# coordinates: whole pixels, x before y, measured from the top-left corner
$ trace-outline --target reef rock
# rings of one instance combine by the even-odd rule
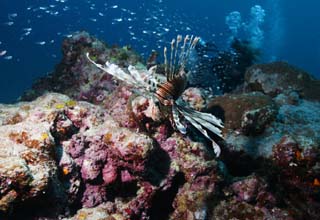
[[[320,215],[319,206],[319,198],[320,184],[319,179],[320,171],[319,166],[320,150],[319,146],[310,146],[310,148],[302,148],[294,138],[289,136],[284,136],[273,148],[272,159],[273,165],[278,169],[277,177],[278,185],[287,190],[281,192],[283,202],[289,206],[295,213],[299,220],[305,218],[315,219]]]
[[[42,202],[51,200],[48,205],[57,201],[64,202],[63,198],[60,198],[59,191],[58,171],[54,157],[55,151],[55,142],[50,130],[52,120],[54,120],[56,112],[55,105],[67,100],[65,96],[51,95],[47,95],[46,97],[42,97],[35,101],[30,103],[19,103],[15,105],[0,105],[0,185],[1,189],[0,194],[0,203],[1,211],[5,213],[13,210],[14,207],[22,202],[26,204],[33,202],[41,208]],[[57,204],[56,208],[61,207]],[[55,192],[52,196],[51,192]]]
[[[318,219],[320,203],[319,198],[320,183],[319,179],[320,127],[319,81],[303,71],[282,62],[254,65],[247,70],[243,90],[239,89],[236,92],[241,94],[227,94],[216,97],[208,104],[207,111],[217,114],[222,118],[225,124],[224,134],[225,140],[222,156],[225,166],[225,176],[232,183],[223,185],[224,199],[218,201],[210,217],[216,219]]]
[[[287,94],[293,91],[297,92],[302,98],[309,100],[316,100],[320,101],[320,81],[316,79],[306,72],[302,70],[288,64],[284,62],[272,62],[274,63],[261,64],[257,64],[252,66],[246,71],[244,87],[246,91],[260,91],[264,93],[273,97],[281,93],[285,93]]]
[[[252,136],[248,136],[244,133],[240,133],[233,130],[226,131],[226,137],[225,141],[234,149],[238,151],[242,150],[255,157],[262,156],[266,158],[272,154],[272,147],[280,141],[283,136],[290,135],[296,140],[301,148],[307,149],[320,146],[320,128],[319,124],[320,120],[320,104],[316,102],[312,102],[304,100],[300,100],[298,105],[284,104],[278,108],[277,114],[273,115],[271,120],[267,121],[269,122],[262,133],[257,133]],[[239,122],[237,126],[245,124],[243,117],[234,117]],[[230,112],[226,111],[225,115],[236,115],[230,108]],[[257,126],[265,121],[263,119],[253,124]]]
[[[39,79],[33,84],[32,89],[24,93],[20,99],[26,101],[30,101],[42,95],[47,92],[56,92],[68,95],[68,96],[78,100],[90,101],[92,103],[100,103],[104,101],[106,96],[112,92],[115,88],[115,83],[111,80],[112,78],[109,74],[101,74],[100,70],[93,66],[88,64],[86,53],[89,52],[94,60],[99,61],[103,63],[107,60],[117,64],[122,67],[128,67],[129,64],[136,64],[142,59],[130,47],[126,46],[122,47],[114,46],[109,46],[105,43],[90,35],[86,32],[83,31],[74,33],[71,37],[65,39],[62,44],[62,59],[53,72]]]
[[[249,93],[235,95],[226,95],[217,97],[208,104],[207,111],[218,114],[223,119],[225,127],[224,132],[226,132],[229,130],[236,130],[244,134],[248,135],[252,135],[261,134],[270,123],[274,120],[277,113],[277,107],[271,98],[261,93],[257,92]]]
[[[234,199],[233,199],[229,201],[223,201],[219,204],[217,206],[214,210],[212,216],[211,220],[223,220],[236,219],[259,220],[271,219],[284,220],[291,220],[296,219],[292,216],[291,216],[289,212],[285,211],[284,211],[278,208],[274,208],[270,210],[267,210],[257,206],[252,205],[248,203],[242,202],[240,202]]]
[[[86,207],[96,206],[115,196],[116,191],[126,194],[124,189],[130,186],[127,193],[134,192],[138,189],[137,181],[145,170],[144,164],[154,148],[152,140],[145,135],[136,133],[120,127],[110,117],[106,112],[98,107],[86,103],[76,102],[63,95],[55,94],[47,94],[30,103],[21,103],[11,106],[1,105],[0,147],[1,151],[0,176],[1,182],[1,210],[5,212],[12,211],[16,205],[21,206],[32,199],[41,201],[44,194],[51,193],[46,199],[55,199],[57,203],[53,205],[60,207],[57,202],[61,202],[65,205],[80,202]],[[118,189],[113,189],[111,195],[107,188],[112,185],[119,185]]]

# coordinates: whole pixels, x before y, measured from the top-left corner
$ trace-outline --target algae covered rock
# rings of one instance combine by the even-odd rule
[[[54,156],[55,148],[54,150],[55,143],[50,131],[51,122],[57,110],[54,106],[57,103],[67,101],[66,97],[61,95],[47,95],[46,97],[42,97],[31,103],[21,103],[14,105],[0,105],[1,124],[0,129],[1,134],[0,139],[0,168],[1,190],[0,200],[1,202],[1,211],[6,212],[12,211],[15,206],[24,203],[28,204],[29,201],[38,200],[35,204],[48,200],[64,202],[59,193],[59,187],[57,179],[57,169]],[[17,113],[20,115],[18,121],[13,122],[12,116],[16,117]],[[56,195],[49,194],[56,191]],[[56,208],[60,206],[56,204]]]
[[[267,126],[274,120],[277,113],[277,107],[273,101],[270,97],[258,92],[251,93],[247,93],[235,95],[232,94],[228,95],[220,96],[214,99],[208,104],[207,111],[212,112],[218,112],[224,120],[225,127],[224,131],[226,132],[229,130],[237,130],[247,135],[251,134],[254,135],[262,133]]]
[[[264,93],[273,97],[281,93],[289,93],[293,91],[298,92],[301,97],[308,100],[320,100],[320,81],[316,79],[306,72],[287,63],[283,62],[272,62],[274,63],[261,64],[257,64],[250,67],[246,72],[245,77],[245,81],[244,86],[246,91],[260,91]]]
[[[105,97],[114,89],[115,85],[110,75],[106,74],[101,74],[99,70],[91,65],[88,65],[86,54],[88,51],[92,55],[92,59],[102,62],[106,60],[111,60],[112,62],[120,65],[126,67],[130,64],[136,64],[141,60],[140,56],[129,47],[109,46],[105,43],[92,36],[88,32],[82,31],[80,32],[75,32],[72,36],[65,39],[62,44],[62,60],[56,67],[54,71],[39,79],[32,85],[32,89],[25,92],[20,99],[26,101],[30,101],[42,95],[47,92],[59,92],[73,98],[89,101],[93,103],[99,103],[103,101]]]
[[[214,220],[220,220],[237,219],[260,220],[268,219],[291,220],[296,219],[287,211],[285,211],[278,208],[274,208],[270,210],[266,210],[260,207],[257,207],[248,203],[238,201],[234,199],[229,201],[224,201],[222,202],[215,208],[211,219]]]

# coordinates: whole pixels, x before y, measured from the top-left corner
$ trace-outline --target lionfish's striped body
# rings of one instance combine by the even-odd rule
[[[178,35],[176,40],[172,40],[171,45],[170,58],[167,57],[167,47],[164,48],[165,70],[166,80],[161,80],[156,74],[156,66],[151,67],[149,70],[143,69],[137,69],[133,66],[128,66],[128,72],[124,71],[116,65],[106,62],[105,65],[98,64],[91,59],[90,58],[87,52],[87,56],[91,63],[97,66],[97,67],[132,86],[142,92],[142,94],[152,99],[157,102],[163,107],[169,110],[170,114],[170,118],[173,126],[178,129],[181,133],[186,134],[186,128],[180,121],[181,116],[191,123],[196,128],[207,138],[211,140],[213,145],[214,151],[218,157],[220,153],[220,147],[211,139],[206,130],[209,130],[222,138],[221,129],[223,126],[222,121],[211,114],[200,112],[190,108],[183,104],[180,98],[186,87],[187,82],[187,78],[185,70],[185,66],[188,60],[191,51],[196,45],[200,37],[186,36],[183,40],[181,35]],[[180,42],[182,45],[180,48]]]

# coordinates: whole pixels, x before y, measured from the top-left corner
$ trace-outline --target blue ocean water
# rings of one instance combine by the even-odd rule
[[[52,71],[61,58],[61,41],[76,31],[84,30],[110,44],[129,45],[145,57],[153,50],[162,51],[163,46],[178,34],[196,34],[206,41],[214,42],[222,48],[226,47],[232,35],[238,34],[242,37],[252,38],[257,41],[257,45],[262,52],[262,58],[260,62],[266,62],[274,60],[283,60],[302,68],[319,78],[320,74],[320,25],[319,2],[315,0],[305,2],[296,0],[256,0],[234,1],[204,0],[200,1],[186,0],[126,0],[109,0],[105,1],[97,0],[31,0],[27,1],[7,0],[1,0],[0,5],[0,102],[13,102],[24,91],[29,88],[34,80]],[[242,16],[236,31],[226,24],[226,17],[233,12]],[[263,11],[263,21],[259,21],[257,13],[253,16],[251,9],[258,5]]]

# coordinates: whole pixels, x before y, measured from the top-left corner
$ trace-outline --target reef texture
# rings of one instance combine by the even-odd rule
[[[214,193],[215,183],[220,181],[216,163],[206,151],[203,144],[190,141],[171,131],[166,125],[158,124],[151,137],[134,129],[122,127],[112,119],[108,112],[99,106],[71,99],[64,95],[55,93],[49,93],[31,102],[24,102],[14,105],[2,105],[0,109],[1,115],[1,163],[0,167],[1,189],[1,201],[0,206],[3,214],[13,214],[13,218],[19,218],[21,212],[29,207],[28,214],[36,213],[39,217],[54,218],[54,213],[67,215],[77,211],[74,219],[96,219],[90,215],[112,216],[116,219],[147,219],[151,216],[167,219],[175,206],[180,208],[180,203],[192,202],[199,209],[206,205],[205,199]],[[199,210],[184,205],[176,215],[194,214]],[[37,213],[39,207],[31,205],[39,203],[47,213]],[[191,191],[197,199],[187,198]],[[178,192],[180,186],[189,189]],[[94,207],[104,212],[90,210]],[[176,199],[176,194],[182,197]],[[53,213],[52,206],[56,209]],[[168,211],[162,212],[162,208]]]
[[[260,64],[254,65],[248,69],[245,75],[245,84],[244,84],[246,91],[260,91],[264,93],[273,97],[281,93],[287,94],[292,91],[298,92],[301,97],[308,100],[315,100],[320,101],[320,82],[306,72],[300,69],[290,65],[284,62],[274,62],[272,63],[264,64]]]
[[[40,79],[21,98],[21,102],[11,105],[0,105],[0,219],[7,219],[124,220],[147,219],[156,220],[255,219],[319,219],[320,201],[320,105],[317,92],[319,82],[307,73],[283,63],[254,65],[246,71],[243,85],[227,94],[216,96],[200,88],[188,88],[181,97],[196,110],[210,111],[224,120],[224,140],[217,140],[222,148],[222,156],[216,159],[209,143],[192,127],[186,136],[174,131],[166,114],[151,100],[139,95],[134,89],[114,80],[110,75],[101,72],[87,61],[85,55],[88,51],[97,62],[112,61],[125,68],[130,64],[142,66],[140,58],[128,47],[110,47],[85,32],[78,32],[63,42],[63,59],[54,72]]]
[[[252,191],[239,186],[231,185],[232,190],[226,190],[226,196],[234,195],[226,201],[221,202],[213,212],[216,219],[229,219],[233,217],[240,219],[270,219],[269,212],[278,206],[286,207],[287,216],[281,211],[271,211],[279,219],[319,219],[320,195],[320,186],[319,182],[320,172],[319,166],[320,162],[320,125],[320,104],[317,97],[319,89],[310,90],[314,85],[318,85],[319,81],[303,71],[284,63],[272,63],[255,65],[247,70],[244,85],[244,91],[236,94],[225,94],[216,98],[209,103],[207,108],[208,112],[217,112],[224,118],[225,126],[224,134],[225,140],[225,148],[223,159],[227,169],[227,175],[243,179],[244,183],[240,184],[250,188],[250,176],[254,174],[262,178],[265,186],[257,191],[272,198],[273,203],[262,203],[256,198],[247,200],[246,198],[252,198]],[[233,209],[237,206],[245,211],[238,213]],[[235,199],[242,202],[235,204]],[[265,207],[269,207],[268,212],[265,212]],[[256,213],[251,215],[250,209]]]

